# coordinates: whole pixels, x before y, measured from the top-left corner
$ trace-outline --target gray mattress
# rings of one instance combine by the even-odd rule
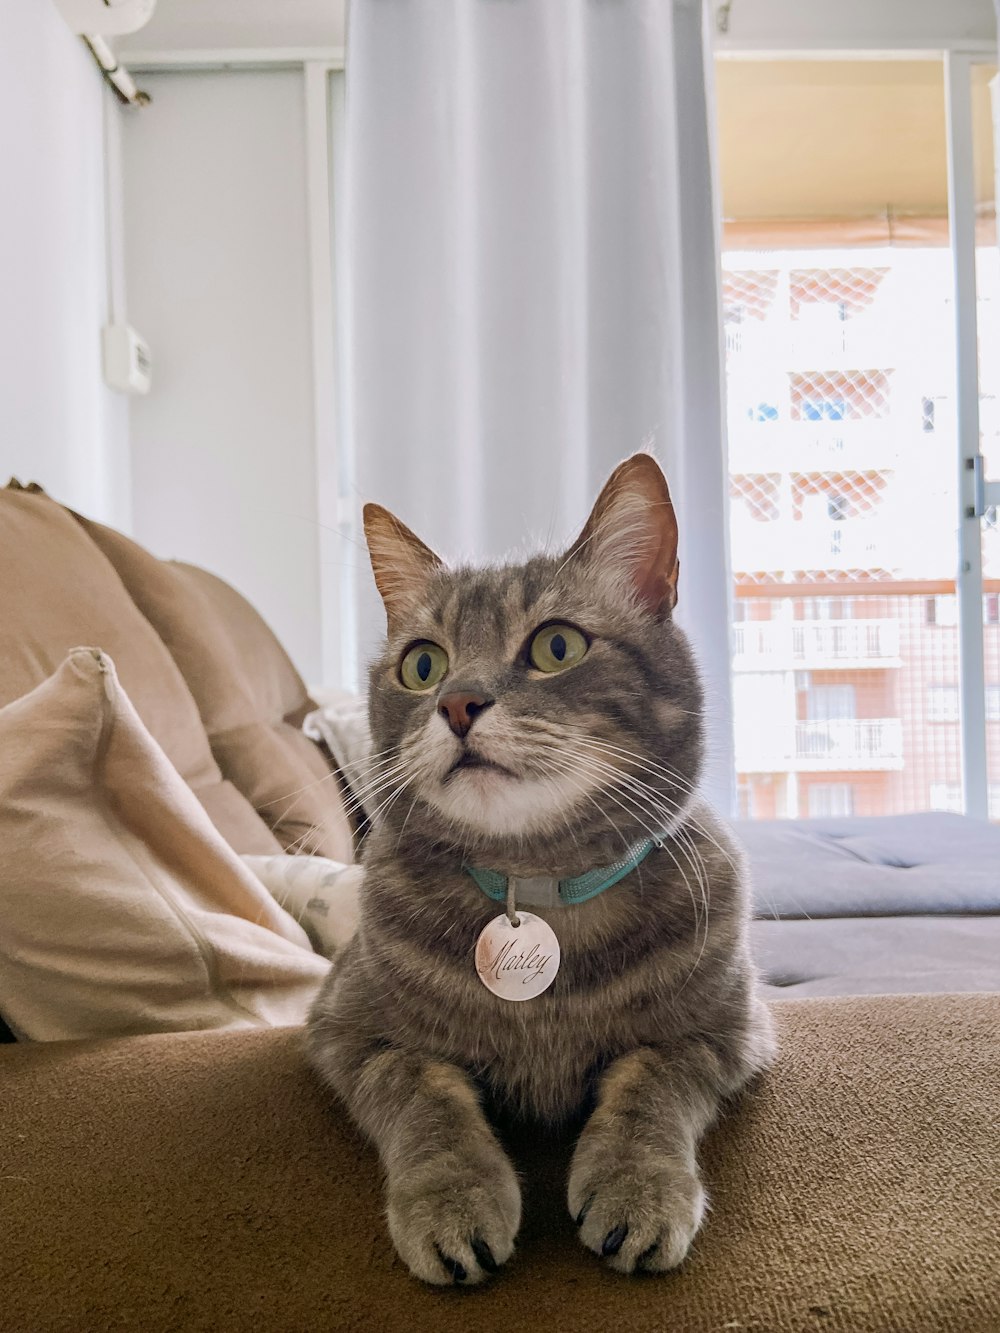
[[[923,814],[893,817],[737,823],[734,828],[750,859],[754,900],[753,947],[768,992],[784,997],[856,994],[1000,990],[1000,827],[957,815]]]

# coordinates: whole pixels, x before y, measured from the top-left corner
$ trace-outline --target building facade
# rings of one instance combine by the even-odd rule
[[[957,476],[951,269],[946,248],[728,253],[724,261],[732,557],[735,581],[733,651],[737,770],[741,814],[752,817],[813,817],[961,808],[959,652],[955,589]],[[991,815],[1000,819],[1000,538],[994,513],[984,529],[984,614]],[[988,377],[1000,363],[997,313],[1000,278],[994,247],[980,255],[983,449],[994,476],[1000,469],[996,400]]]

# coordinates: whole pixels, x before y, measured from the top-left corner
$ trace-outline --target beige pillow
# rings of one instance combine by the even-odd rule
[[[312,951],[305,933],[234,854],[141,721],[118,680],[112,661],[98,649],[74,649],[56,673],[26,696],[0,710],[0,1014],[19,1038],[49,1040],[196,1029],[267,1027],[301,1023],[329,965]]]
[[[195,699],[216,761],[223,775],[248,799],[285,850],[321,855],[337,861],[353,861],[352,829],[345,813],[339,782],[318,746],[298,729],[302,717],[314,707],[299,674],[271,629],[241,595],[218,578],[190,566],[160,560],[128,538],[96,522],[77,516],[79,522],[112,565],[135,603],[166,645]],[[238,847],[241,852],[258,852],[258,848]]]
[[[137,607],[112,565],[69,513],[44,494],[11,487],[0,492],[0,707],[19,699],[47,679],[76,644],[92,643],[111,655],[138,714],[184,780],[191,786],[223,835],[238,852],[264,855],[280,852],[281,846],[234,783],[223,781],[195,702],[181,672],[156,632]]]

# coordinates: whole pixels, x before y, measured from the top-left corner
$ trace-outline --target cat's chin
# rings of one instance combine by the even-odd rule
[[[563,826],[584,795],[579,777],[571,783],[554,778],[520,777],[501,766],[489,762],[452,768],[438,788],[424,796],[428,803],[446,818],[484,835],[519,835],[551,832]]]

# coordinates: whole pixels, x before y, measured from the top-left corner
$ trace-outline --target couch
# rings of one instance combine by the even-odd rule
[[[912,821],[824,821],[743,828],[756,884],[755,947],[783,1039],[780,1062],[736,1103],[709,1137],[703,1161],[714,1207],[684,1269],[663,1280],[625,1280],[608,1273],[577,1244],[562,1201],[569,1138],[517,1130],[510,1143],[527,1179],[526,1224],[513,1263],[487,1290],[435,1292],[413,1283],[394,1257],[380,1214],[377,1162],[309,1073],[297,1027],[151,1033],[81,1041],[7,1042],[0,1051],[0,1331],[464,1329],[521,1323],[557,1330],[813,1330],[985,1333],[1000,1328],[1000,1288],[995,1253],[1000,1217],[996,1115],[1000,1045],[997,831],[951,816]],[[120,535],[68,512],[35,489],[0,491],[0,707],[40,684],[76,644],[94,644],[111,655],[139,715],[230,847],[254,856],[295,850],[349,860],[356,835],[330,755],[300,730],[313,701],[277,640],[236,591],[204,572],[158,560]]]

